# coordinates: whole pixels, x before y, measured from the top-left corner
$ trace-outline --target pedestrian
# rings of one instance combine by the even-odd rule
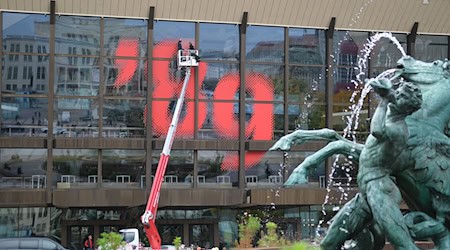
[[[92,238],[92,235],[88,235],[88,238],[85,240],[84,245],[84,250],[94,250],[94,246]]]
[[[272,173],[270,167],[269,161],[267,160],[266,159],[265,164],[266,168],[265,171],[267,178],[268,180],[269,178]]]

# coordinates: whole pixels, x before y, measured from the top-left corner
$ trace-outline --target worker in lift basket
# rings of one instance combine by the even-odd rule
[[[190,55],[194,57],[198,64],[199,61],[200,63],[200,58],[195,52],[195,48],[191,42],[189,44],[189,49]]]
[[[182,46],[182,42],[181,38],[180,38],[177,44],[178,51],[179,50],[183,50]]]

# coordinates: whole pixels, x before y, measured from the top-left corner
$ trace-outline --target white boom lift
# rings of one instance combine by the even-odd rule
[[[187,86],[191,75],[191,67],[196,67],[199,65],[198,58],[198,50],[178,50],[177,59],[178,69],[185,68],[185,76],[183,86],[179,98],[178,98],[175,110],[162,151],[153,182],[151,192],[148,199],[145,211],[141,218],[141,222],[143,223],[145,232],[151,246],[153,250],[161,249],[161,239],[155,224],[155,220],[159,201],[160,191],[169,158],[172,145],[176,131],[179,118],[183,104]]]

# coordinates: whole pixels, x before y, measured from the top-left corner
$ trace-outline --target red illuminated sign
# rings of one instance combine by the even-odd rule
[[[246,123],[245,136],[251,140],[271,140],[274,128],[273,119],[273,104],[259,103],[257,101],[273,101],[274,90],[272,81],[266,75],[259,73],[251,73],[246,75],[246,92],[252,96],[252,115]],[[213,102],[212,121],[216,133],[224,139],[236,139],[239,135],[239,119],[235,113],[234,102]],[[182,79],[174,79],[170,73],[170,62],[153,60],[153,83],[154,87],[153,98],[169,98],[173,99],[177,97],[182,85]],[[165,135],[172,119],[169,107],[171,101],[163,100],[153,100],[152,105],[152,121],[154,133],[158,135]],[[224,75],[219,81],[213,95],[213,100],[233,100],[240,87],[240,77],[238,73]],[[129,83],[136,71],[137,67],[137,60],[117,59],[115,65],[118,69],[118,74],[114,86],[118,88]],[[185,103],[184,115],[180,119],[177,130],[177,135],[193,136],[194,130],[194,102],[190,101]],[[120,39],[115,56],[138,56],[138,41],[130,39]],[[159,58],[169,58],[175,55],[177,50],[177,41],[167,41],[154,46],[153,56]],[[237,153],[230,153],[223,159],[222,170],[238,170],[239,161]],[[249,168],[259,163],[265,152],[253,152],[245,152],[245,167]],[[198,130],[202,127],[207,115],[207,107],[205,102],[198,102]],[[192,75],[198,70],[200,90],[207,71],[207,63],[201,62],[198,67],[192,70]],[[194,99],[194,77],[190,77],[189,83],[186,94],[186,99]],[[199,99],[206,99],[203,92],[199,91]]]

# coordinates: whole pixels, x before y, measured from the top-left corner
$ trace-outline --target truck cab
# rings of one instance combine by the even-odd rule
[[[140,244],[139,233],[138,229],[134,228],[129,228],[127,229],[123,229],[119,230],[119,233],[122,235],[123,239],[126,243],[125,249],[128,250],[128,249],[132,250],[136,250],[140,249]]]

